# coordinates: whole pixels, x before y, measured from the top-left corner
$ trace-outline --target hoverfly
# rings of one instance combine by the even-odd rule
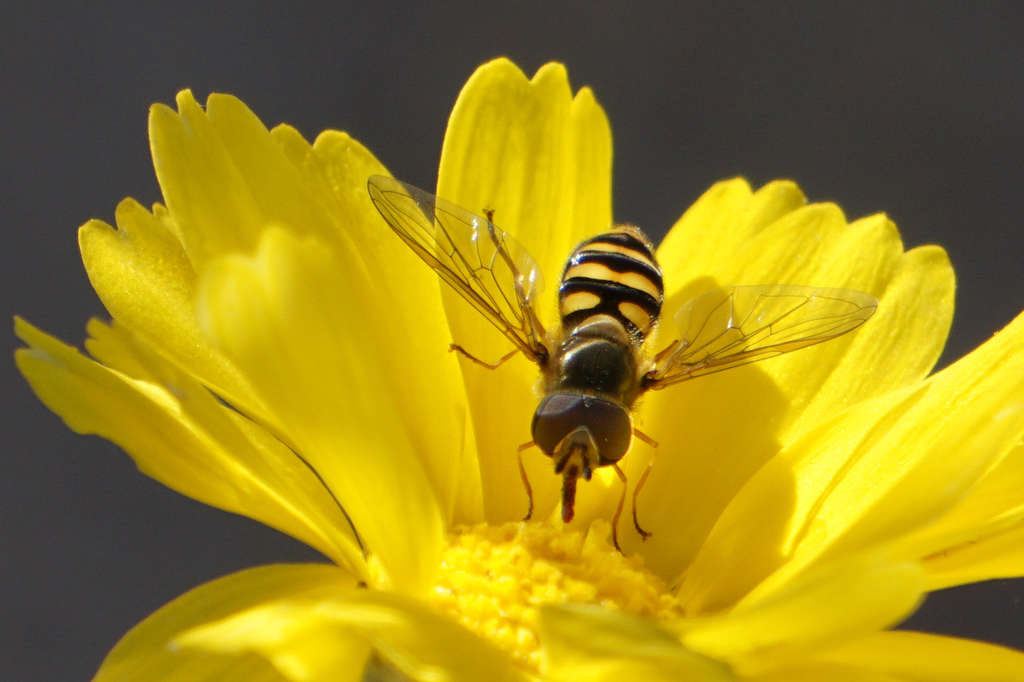
[[[492,223],[493,210],[485,218],[403,182],[379,175],[368,178],[368,192],[383,218],[411,249],[508,338],[515,348],[492,365],[481,361],[454,343],[449,348],[492,370],[519,352],[539,366],[541,399],[532,420],[532,440],[517,448],[518,466],[529,501],[527,520],[533,512],[532,491],[523,466],[522,451],[534,445],[554,461],[556,474],[562,474],[562,520],[567,523],[573,519],[577,478],[590,479],[594,468],[612,466],[624,487],[612,523],[613,542],[618,549],[617,528],[627,492],[626,477],[617,464],[630,450],[634,436],[656,448],[657,443],[633,427],[632,408],[643,393],[701,376],[770,358],[838,337],[858,327],[874,313],[879,301],[864,292],[790,285],[738,286],[710,290],[685,303],[675,317],[678,336],[653,357],[645,349],[645,340],[658,323],[664,296],[662,274],[649,241],[637,227],[619,226],[581,242],[569,256],[559,286],[560,326],[546,331],[534,310],[542,285],[540,267],[522,246]],[[650,534],[637,521],[636,500],[650,470],[649,464],[631,496],[634,527],[645,540]]]

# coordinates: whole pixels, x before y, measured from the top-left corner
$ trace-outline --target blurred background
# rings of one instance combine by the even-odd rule
[[[92,216],[112,222],[116,202],[129,195],[147,205],[161,198],[151,167],[146,133],[147,107],[189,86],[202,102],[211,91],[237,94],[270,126],[287,121],[312,140],[323,128],[345,129],[368,146],[399,178],[433,188],[446,118],[461,86],[479,63],[506,54],[530,74],[550,59],[566,62],[574,88],[591,85],[610,116],[615,140],[615,211],[617,220],[638,223],[657,239],[701,192],[718,179],[743,174],[756,186],[779,177],[797,180],[812,201],[838,201],[851,219],[884,210],[900,226],[907,247],[934,242],[947,247],[959,278],[958,309],[943,365],[981,343],[1024,308],[1024,5],[1008,2],[948,3],[713,3],[520,2],[504,6],[474,2],[412,4],[385,1],[316,3],[7,2],[0,7],[0,240],[3,315],[17,314],[80,347],[87,318],[106,315],[79,262],[75,229]],[[0,483],[0,680],[87,680],[121,634],[154,609],[200,583],[258,563],[317,560],[313,551],[265,527],[193,502],[138,474],[128,457],[106,441],[75,435],[35,399],[9,360],[0,364],[5,393]],[[997,581],[933,594],[907,626],[1024,647],[1024,581]],[[18,343],[7,333],[7,358]]]

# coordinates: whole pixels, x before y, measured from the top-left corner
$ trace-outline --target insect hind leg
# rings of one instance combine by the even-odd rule
[[[616,463],[612,463],[612,467],[616,473],[623,485],[622,493],[614,515],[612,521],[612,537],[614,545],[621,555],[622,551],[618,543],[617,530],[618,525],[624,505],[626,494],[628,488],[627,479],[625,475]]]
[[[639,524],[637,516],[637,498],[640,491],[647,479],[656,458],[658,450],[658,443],[638,430],[634,428],[633,432],[636,437],[652,447],[654,451],[645,469],[632,494],[632,511],[634,526],[639,535],[645,540],[653,535],[652,533],[644,530]],[[622,502],[620,500],[620,512]]]
[[[528,510],[522,521],[528,521],[532,517],[533,507],[533,500],[532,489],[528,480],[522,458],[522,451],[535,446],[535,441],[530,441],[517,447],[517,461],[522,481],[528,497]]]

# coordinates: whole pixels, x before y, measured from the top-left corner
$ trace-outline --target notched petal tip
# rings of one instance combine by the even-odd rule
[[[204,116],[203,106],[198,103],[190,89],[184,89],[175,94],[175,108],[160,102],[151,105],[149,111],[149,126],[151,147],[154,141],[154,135],[164,131],[166,126],[175,122],[184,121],[191,116]]]
[[[14,315],[14,330],[17,337],[29,346],[26,348],[22,348],[18,351],[39,351],[48,355],[57,356],[63,353],[78,353],[75,348],[45,333],[21,317]]]
[[[530,79],[521,68],[507,57],[499,57],[488,62],[477,68],[464,86],[460,97],[479,88],[510,88],[515,91],[527,89],[551,89],[556,92],[562,90],[571,95],[567,68],[562,63],[550,62],[542,65]],[[592,91],[588,96],[593,99]]]
[[[198,109],[202,114],[202,105],[199,104],[189,87],[178,92],[175,99],[178,109],[181,114],[191,113]]]

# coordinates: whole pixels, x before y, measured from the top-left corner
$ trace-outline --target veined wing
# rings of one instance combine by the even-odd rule
[[[375,205],[388,224],[409,247],[504,334],[529,358],[535,361],[546,356],[547,351],[542,342],[544,331],[531,305],[543,287],[541,270],[529,253],[510,236],[482,217],[408,184],[389,177],[374,175],[368,179],[368,191]]]
[[[675,316],[680,338],[658,355],[655,368],[644,381],[646,388],[658,389],[678,382],[784,354],[838,337],[863,324],[876,310],[879,301],[870,295],[856,291],[789,285],[727,287],[709,291],[687,302]]]

